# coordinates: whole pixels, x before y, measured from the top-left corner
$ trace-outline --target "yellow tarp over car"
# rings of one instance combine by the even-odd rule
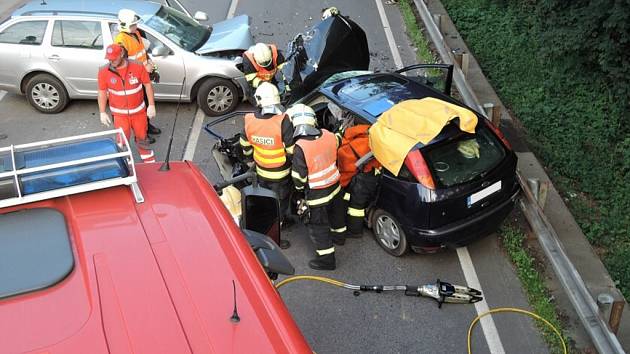
[[[384,112],[369,130],[369,141],[371,150],[378,161],[393,174],[397,175],[408,153],[418,142],[426,144],[436,137],[448,122],[459,117],[459,126],[462,131],[474,133],[477,122],[477,115],[470,110],[438,99],[430,97],[418,100],[408,100],[400,102]]]

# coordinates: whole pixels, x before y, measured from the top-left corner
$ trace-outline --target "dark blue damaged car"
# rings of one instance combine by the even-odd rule
[[[396,104],[405,100],[432,97],[472,110],[479,118],[473,134],[462,131],[455,122],[448,123],[435,138],[425,145],[420,143],[412,147],[397,177],[385,169],[381,175],[377,195],[366,216],[367,223],[372,229],[377,243],[386,251],[395,256],[401,256],[410,249],[417,252],[433,252],[445,247],[461,247],[495,231],[512,209],[519,191],[516,175],[517,158],[510,145],[501,132],[480,114],[451,97],[452,66],[438,64],[410,66],[393,73],[374,73],[363,71],[341,72],[332,76],[314,90],[300,98],[298,102],[310,105],[316,112],[321,126],[331,129],[339,124],[340,116],[353,119],[353,124],[374,124],[381,114]],[[476,159],[462,157],[462,150],[458,147],[469,140],[475,140],[478,149]]]

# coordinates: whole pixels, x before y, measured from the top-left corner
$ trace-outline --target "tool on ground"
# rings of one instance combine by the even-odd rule
[[[455,303],[466,304],[478,302],[483,299],[482,294],[479,290],[464,286],[455,285],[438,280],[433,284],[428,284],[416,286],[408,285],[358,285],[345,283],[335,279],[318,276],[301,275],[287,278],[274,285],[277,289],[288,283],[299,280],[304,280],[319,281],[354,291],[354,295],[358,296],[363,292],[373,292],[380,293],[388,291],[403,291],[406,296],[426,297],[434,299],[437,303],[440,309],[443,303]]]

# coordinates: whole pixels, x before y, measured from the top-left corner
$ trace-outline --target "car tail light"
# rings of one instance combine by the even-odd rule
[[[411,173],[417,180],[420,183],[424,186],[430,189],[435,189],[435,184],[433,180],[432,176],[426,163],[420,151],[418,150],[413,150],[408,153],[405,159],[405,165]]]
[[[495,126],[492,122],[486,119],[483,120],[485,121],[487,126],[496,134],[506,147],[510,150],[512,150],[511,144],[508,141],[502,132],[501,132],[499,128]]]

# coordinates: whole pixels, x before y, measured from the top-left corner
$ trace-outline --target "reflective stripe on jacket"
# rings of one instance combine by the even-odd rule
[[[103,80],[107,87],[109,107],[111,112],[118,115],[129,115],[141,112],[145,109],[144,97],[142,78],[147,75],[146,71],[142,65],[134,61],[127,61],[127,65],[124,69],[117,70],[107,65],[100,69],[99,80]]]
[[[114,39],[114,43],[119,44],[124,47],[127,52],[128,59],[136,60],[144,65],[148,62],[148,58],[146,50],[140,34],[137,30],[133,33],[119,32]]]
[[[322,134],[320,138],[313,140],[300,139],[296,143],[303,151],[308,171],[307,180],[310,189],[323,189],[331,186],[337,183],[340,178],[340,174],[336,164],[337,158],[336,150],[337,144],[336,138],[333,134],[322,128]]]
[[[255,59],[252,52],[248,51],[244,53],[251,63],[255,69],[257,73],[256,72],[256,77],[264,81],[271,81],[274,77],[277,70],[277,65],[278,51],[276,45],[269,45],[272,53],[272,61],[270,65],[271,71],[263,67],[258,64]]]
[[[252,146],[254,150],[253,155],[254,160],[258,166],[267,169],[281,167],[286,163],[286,152],[282,137],[282,122],[285,117],[284,113],[265,119],[259,119],[252,113],[245,114],[245,132],[248,141]],[[285,176],[289,173],[288,171]]]

